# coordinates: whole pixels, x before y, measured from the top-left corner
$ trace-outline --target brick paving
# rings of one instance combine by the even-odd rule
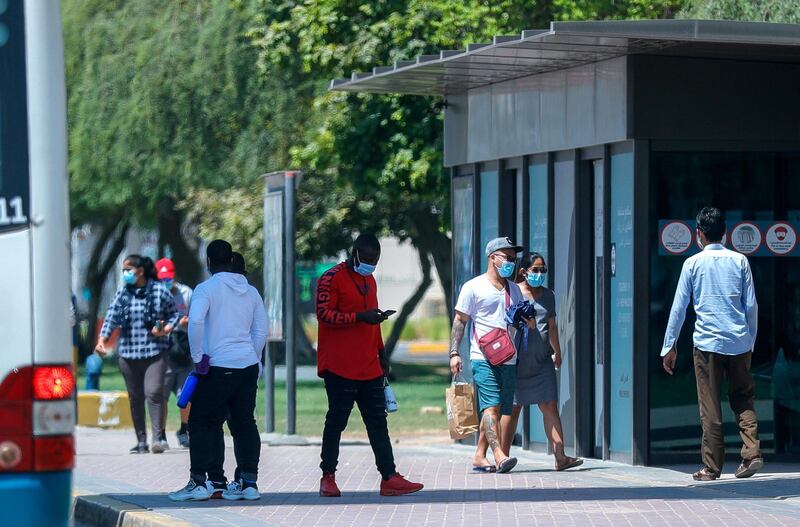
[[[179,448],[160,455],[127,455],[127,449],[135,442],[131,431],[104,431],[80,428],[77,433],[76,491],[91,495],[102,494],[158,512],[176,520],[204,526],[412,526],[575,526],[642,525],[653,526],[723,526],[800,525],[800,466],[770,466],[769,460],[764,472],[749,480],[737,480],[729,473],[717,482],[698,484],[686,473],[696,467],[681,467],[677,470],[635,467],[591,460],[576,471],[558,473],[552,470],[552,457],[516,450],[520,463],[512,473],[505,475],[473,473],[470,469],[471,447],[445,445],[427,446],[395,444],[398,471],[423,484],[427,487],[418,494],[396,498],[378,496],[379,478],[368,445],[342,446],[337,480],[344,496],[335,500],[318,497],[319,446],[262,447],[259,485],[263,499],[253,502],[212,501],[178,505],[169,501],[165,493],[182,487],[188,479],[188,451]],[[227,444],[225,473],[232,475],[234,467],[232,447]]]

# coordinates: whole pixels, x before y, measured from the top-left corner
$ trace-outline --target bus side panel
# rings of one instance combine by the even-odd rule
[[[24,230],[0,235],[0,308],[0,382],[15,368],[31,365],[32,360],[32,332],[31,328],[32,306],[29,290],[31,281],[30,240],[30,230]]]
[[[66,471],[58,472],[30,473],[0,475],[0,510],[2,514],[0,521],[1,525],[10,527],[37,526],[46,526],[50,527],[65,526],[69,517],[72,499],[71,494],[71,472]]]
[[[70,265],[67,154],[65,76],[60,6],[58,0],[25,0],[25,29],[27,56],[28,121],[30,162],[32,242],[33,259],[34,363],[71,363],[71,331],[69,325],[70,303]]]

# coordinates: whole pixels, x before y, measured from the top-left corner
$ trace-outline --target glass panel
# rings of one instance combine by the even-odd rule
[[[284,329],[283,289],[284,285],[284,219],[283,215],[284,199],[284,194],[281,190],[266,193],[264,199],[264,296],[268,322],[267,337],[269,341],[284,341]]]
[[[0,1],[0,231],[15,229],[28,224],[29,208],[28,158],[25,59],[22,2],[10,2]]]
[[[592,163],[594,183],[594,259],[595,263],[594,282],[594,348],[595,362],[594,383],[595,387],[594,404],[595,453],[596,457],[602,457],[604,408],[604,361],[606,326],[604,322],[605,292],[604,270],[605,272],[604,251],[605,244],[604,223],[604,160],[597,160]]]
[[[712,203],[726,211],[729,230],[739,220],[800,220],[800,155],[754,152],[654,152],[651,158],[651,220],[655,226],[659,219],[693,220],[699,208]],[[800,303],[800,257],[775,256],[772,252],[758,251],[758,255],[749,255],[759,308],[759,329],[752,360],[751,370],[756,383],[755,402],[762,451],[800,455]],[[694,313],[690,306],[677,346],[678,360],[674,376],[664,374],[657,354],[650,359],[650,452],[657,454],[677,453],[697,456],[701,438],[692,360]],[[651,263],[650,348],[658,351],[661,347],[674,292],[685,256],[659,255],[659,238],[654,236],[650,247]],[[727,387],[722,387],[723,430],[728,453],[737,454],[741,445],[733,414],[724,400]]]
[[[528,244],[530,251],[542,254],[549,261],[548,248],[548,188],[547,165],[543,163],[528,166],[529,188],[529,206],[530,210],[529,221],[529,237]]]
[[[549,261],[548,248],[548,220],[549,216],[548,205],[548,184],[547,163],[541,163],[528,166],[529,190],[528,195],[529,203],[529,228],[528,247],[530,251],[541,254],[545,257],[545,261]],[[532,405],[530,411],[531,415],[530,426],[530,437],[532,441],[547,445],[547,440],[543,426],[543,416],[537,405]],[[547,280],[549,286],[549,274]]]
[[[631,453],[632,437],[632,399],[633,305],[632,293],[633,265],[633,153],[621,153],[611,156],[611,183],[610,225],[611,243],[610,266],[611,270],[610,313],[611,348],[610,383],[610,451],[620,453]]]
[[[479,249],[482,256],[487,243],[491,240],[499,236],[499,218],[498,201],[499,185],[498,172],[494,171],[482,171],[480,174],[480,245]]]
[[[457,177],[453,179],[453,235],[454,257],[454,282],[453,293],[457,296],[463,284],[474,276],[473,267],[474,263],[473,206],[473,177],[469,176]],[[461,353],[467,356],[468,352],[469,338],[463,338],[461,345]],[[453,305],[457,298],[453,298]]]
[[[556,299],[559,336],[563,360],[562,365],[557,374],[559,378],[559,401],[565,445],[572,455],[575,442],[575,419],[576,413],[575,384],[575,303],[575,184],[574,163],[573,159],[557,160],[554,165],[554,257],[550,269],[555,270],[553,287]]]

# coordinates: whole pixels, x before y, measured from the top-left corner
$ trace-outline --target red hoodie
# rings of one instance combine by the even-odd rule
[[[383,375],[377,351],[384,348],[380,326],[356,321],[356,313],[378,308],[377,286],[373,276],[364,277],[349,268],[346,262],[342,262],[323,274],[317,282],[316,310],[318,325],[318,374],[321,378],[326,371],[351,380],[371,380]]]

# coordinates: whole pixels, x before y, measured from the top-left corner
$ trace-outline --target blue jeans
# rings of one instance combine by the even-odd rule
[[[516,380],[516,364],[508,365],[492,366],[488,361],[478,360],[470,360],[478,398],[479,409],[482,413],[486,408],[499,406],[501,415],[512,415],[513,403]]]

